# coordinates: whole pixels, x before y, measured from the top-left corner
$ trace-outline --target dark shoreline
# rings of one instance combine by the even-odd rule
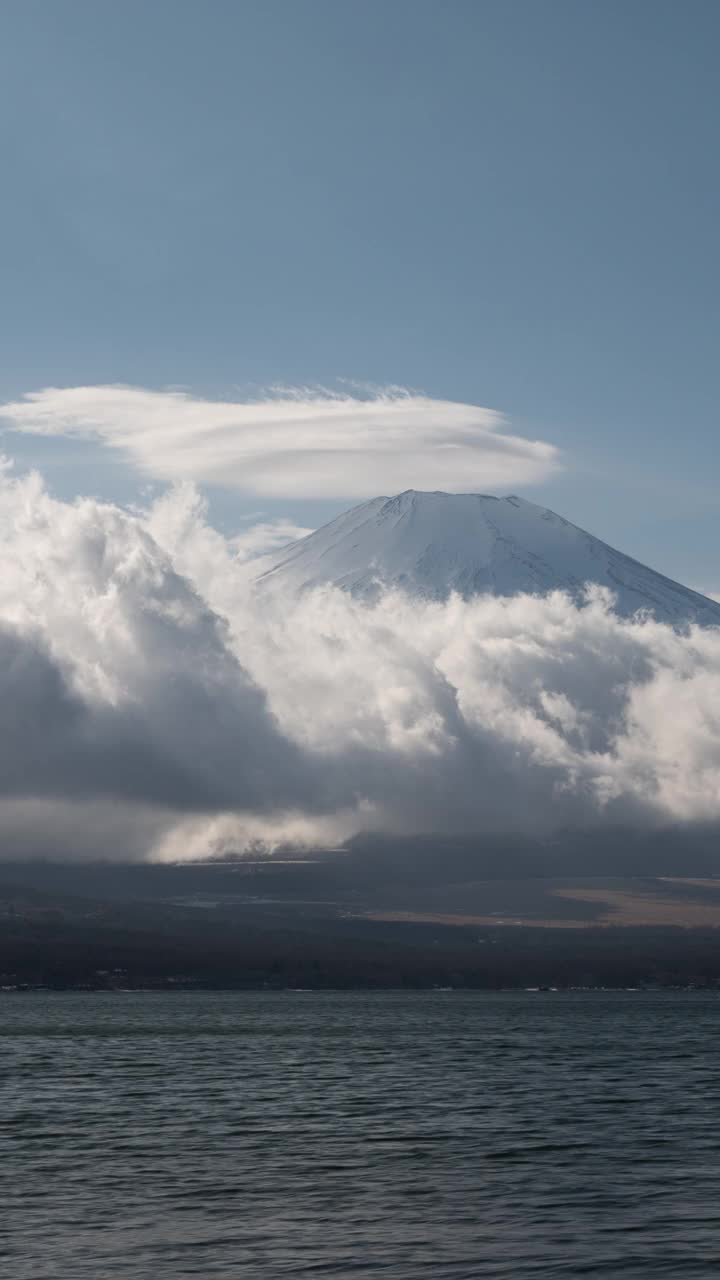
[[[63,925],[48,930],[22,925],[11,936],[4,929],[0,938],[0,988],[106,991],[135,989],[174,990],[438,990],[607,989],[720,989],[720,934],[719,930],[591,927],[582,930],[512,927],[489,929],[394,925],[357,927],[318,921],[307,929],[238,930],[234,937],[213,938],[210,931],[170,937],[159,927],[157,932]]]

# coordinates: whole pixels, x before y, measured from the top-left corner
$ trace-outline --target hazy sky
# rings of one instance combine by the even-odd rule
[[[175,387],[227,403],[272,385],[336,386],[336,379],[420,389],[428,399],[485,407],[505,415],[524,496],[549,505],[630,553],[695,586],[718,590],[717,406],[719,177],[717,59],[720,7],[712,0],[153,0],[5,0],[0,9],[0,104],[3,198],[0,208],[0,400],[15,400],[44,388],[123,383],[151,390]],[[56,492],[130,497],[144,481],[101,443],[11,434],[3,451],[39,464]],[[267,482],[263,494],[222,491],[206,468],[218,521],[236,527],[256,510],[313,525],[350,503],[332,495],[332,471],[320,498]],[[539,441],[560,450],[533,472]],[[413,422],[403,425],[409,459],[413,455]]]

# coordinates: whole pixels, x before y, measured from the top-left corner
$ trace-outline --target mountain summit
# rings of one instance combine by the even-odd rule
[[[521,593],[543,594],[560,589],[580,600],[586,583],[596,583],[613,590],[618,614],[630,616],[643,608],[660,620],[676,625],[691,622],[720,625],[720,604],[680,585],[618,551],[549,510],[514,496],[499,498],[482,494],[409,491],[390,497],[379,497],[356,507],[276,554],[258,580],[262,583],[278,582],[298,591],[329,583],[361,596],[372,596],[385,586],[400,588],[424,598],[443,600],[455,591],[465,598],[480,594],[510,596]]]

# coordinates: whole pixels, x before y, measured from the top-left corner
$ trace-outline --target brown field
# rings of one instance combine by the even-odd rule
[[[537,883],[537,907],[527,911],[528,882],[518,882],[518,910],[512,910],[512,894],[507,894],[506,910],[492,912],[452,910],[412,910],[388,909],[367,911],[366,917],[380,921],[462,926],[533,927],[576,929],[601,926],[709,928],[720,927],[720,881],[663,877],[654,882],[643,881],[635,887],[630,880],[623,885],[567,884],[560,886]],[[590,916],[580,910],[575,917],[572,912],[572,902],[587,904],[596,909]],[[557,915],[552,908],[552,899],[562,899],[562,910],[559,901]]]
[[[567,890],[556,890],[559,896],[575,900],[605,904],[608,909],[598,919],[597,924],[612,925],[642,926],[720,927],[720,901],[711,902],[684,897],[673,898],[664,893],[652,894],[630,891],[574,888]]]

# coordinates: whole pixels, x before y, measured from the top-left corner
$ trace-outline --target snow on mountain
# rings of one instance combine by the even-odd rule
[[[543,594],[560,588],[579,600],[587,582],[609,587],[616,596],[616,610],[625,617],[647,609],[659,620],[677,625],[693,621],[720,626],[720,604],[667,578],[618,551],[549,510],[514,496],[500,498],[479,494],[409,491],[390,497],[378,497],[351,510],[266,560],[258,582],[277,583],[298,591],[329,582],[356,595],[372,597],[384,586],[399,587],[424,598],[444,599],[453,591],[465,597],[486,593],[503,596],[526,593]]]

